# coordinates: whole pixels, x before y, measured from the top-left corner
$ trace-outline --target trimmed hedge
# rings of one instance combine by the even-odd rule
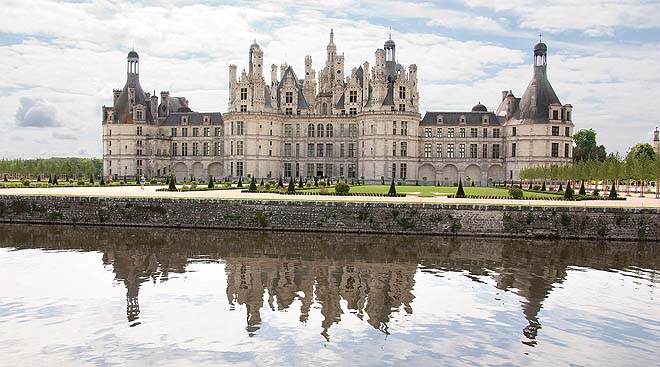
[[[186,188],[178,188],[175,190],[179,192],[198,191],[207,191],[228,190],[234,190],[238,188],[234,187],[218,187],[216,186],[211,188],[207,187],[198,187],[194,188],[190,187]],[[175,191],[168,188],[159,188],[161,189],[157,189],[154,191],[160,192]],[[248,190],[243,190],[243,192],[244,192]]]
[[[584,196],[576,195],[571,199],[564,198],[563,196],[551,197],[524,197],[520,199],[517,199],[511,196],[480,195],[467,195],[463,198],[476,199],[500,199],[525,200],[548,201],[576,201],[599,200],[625,200],[625,197],[611,198],[602,196],[598,197],[586,195]],[[447,198],[456,198],[456,195],[447,195]]]
[[[381,197],[405,197],[407,194],[400,194],[392,195],[380,193],[352,193],[350,192],[346,194],[341,194],[333,192],[327,192],[323,193],[319,192],[301,192],[297,191],[293,193],[290,193],[285,190],[282,191],[272,192],[260,192],[263,193],[272,193],[284,195],[312,195],[335,196],[358,196]],[[249,190],[242,190],[241,193],[249,193]]]

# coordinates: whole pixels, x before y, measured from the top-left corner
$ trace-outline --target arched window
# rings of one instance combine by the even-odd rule
[[[317,129],[318,133],[318,137],[322,138],[324,134],[324,129],[323,124],[318,124]]]
[[[333,127],[333,125],[331,124],[327,124],[326,127],[326,136],[330,138],[332,138],[334,134]]]
[[[309,124],[308,126],[307,135],[309,137],[314,137],[315,133],[315,129],[313,124]]]

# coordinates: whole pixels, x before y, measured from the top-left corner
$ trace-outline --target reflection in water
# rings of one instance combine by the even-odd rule
[[[140,325],[139,289],[143,282],[166,282],[171,273],[184,273],[189,263],[204,261],[224,261],[227,280],[226,296],[232,310],[238,305],[246,309],[246,331],[251,337],[257,333],[262,325],[263,307],[283,311],[300,304],[300,323],[307,323],[311,308],[318,307],[322,316],[322,335],[330,341],[332,326],[339,322],[345,310],[385,334],[389,334],[388,325],[394,313],[413,314],[415,275],[419,271],[441,276],[450,272],[459,272],[476,282],[490,281],[500,290],[514,293],[524,298],[522,313],[529,324],[521,331],[526,345],[534,346],[543,321],[538,318],[544,301],[555,287],[564,282],[569,268],[580,267],[605,270],[626,269],[660,269],[660,252],[658,246],[645,244],[538,241],[470,239],[455,239],[415,236],[411,237],[281,233],[244,233],[232,232],[125,228],[119,231],[111,228],[77,227],[6,226],[0,226],[0,246],[17,248],[66,249],[102,252],[104,264],[112,267],[117,281],[123,282],[126,288],[126,316],[130,326]],[[657,272],[644,275],[653,283],[658,283]]]

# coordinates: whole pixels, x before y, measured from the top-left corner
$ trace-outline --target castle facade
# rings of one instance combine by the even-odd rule
[[[114,178],[143,176],[160,177],[174,175],[180,180],[193,176],[197,179],[212,176],[218,178],[332,177],[377,182],[394,180],[414,183],[452,185],[460,179],[479,185],[517,179],[520,169],[532,165],[560,164],[572,161],[572,105],[561,103],[547,79],[547,46],[541,42],[534,47],[533,78],[522,96],[517,98],[511,91],[504,91],[499,106],[492,112],[480,103],[467,112],[427,112],[420,116],[417,70],[415,63],[406,67],[396,62],[396,43],[389,38],[375,53],[373,65],[365,62],[346,73],[343,54],[339,55],[331,30],[324,66],[317,75],[310,56],[306,56],[304,74],[300,78],[288,64],[271,65],[269,82],[264,77],[264,50],[255,42],[249,47],[249,66],[238,74],[236,65],[229,65],[229,98],[227,112],[197,112],[190,109],[187,99],[161,92],[160,97],[144,92],[139,81],[139,56],[134,50],[128,54],[127,79],[124,89],[113,90],[113,107],[102,106],[104,176]]]

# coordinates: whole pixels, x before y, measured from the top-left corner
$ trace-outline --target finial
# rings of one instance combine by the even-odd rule
[[[541,44],[542,40],[542,33],[539,33],[539,41]]]
[[[389,38],[391,41],[392,37],[391,26],[389,29]]]

